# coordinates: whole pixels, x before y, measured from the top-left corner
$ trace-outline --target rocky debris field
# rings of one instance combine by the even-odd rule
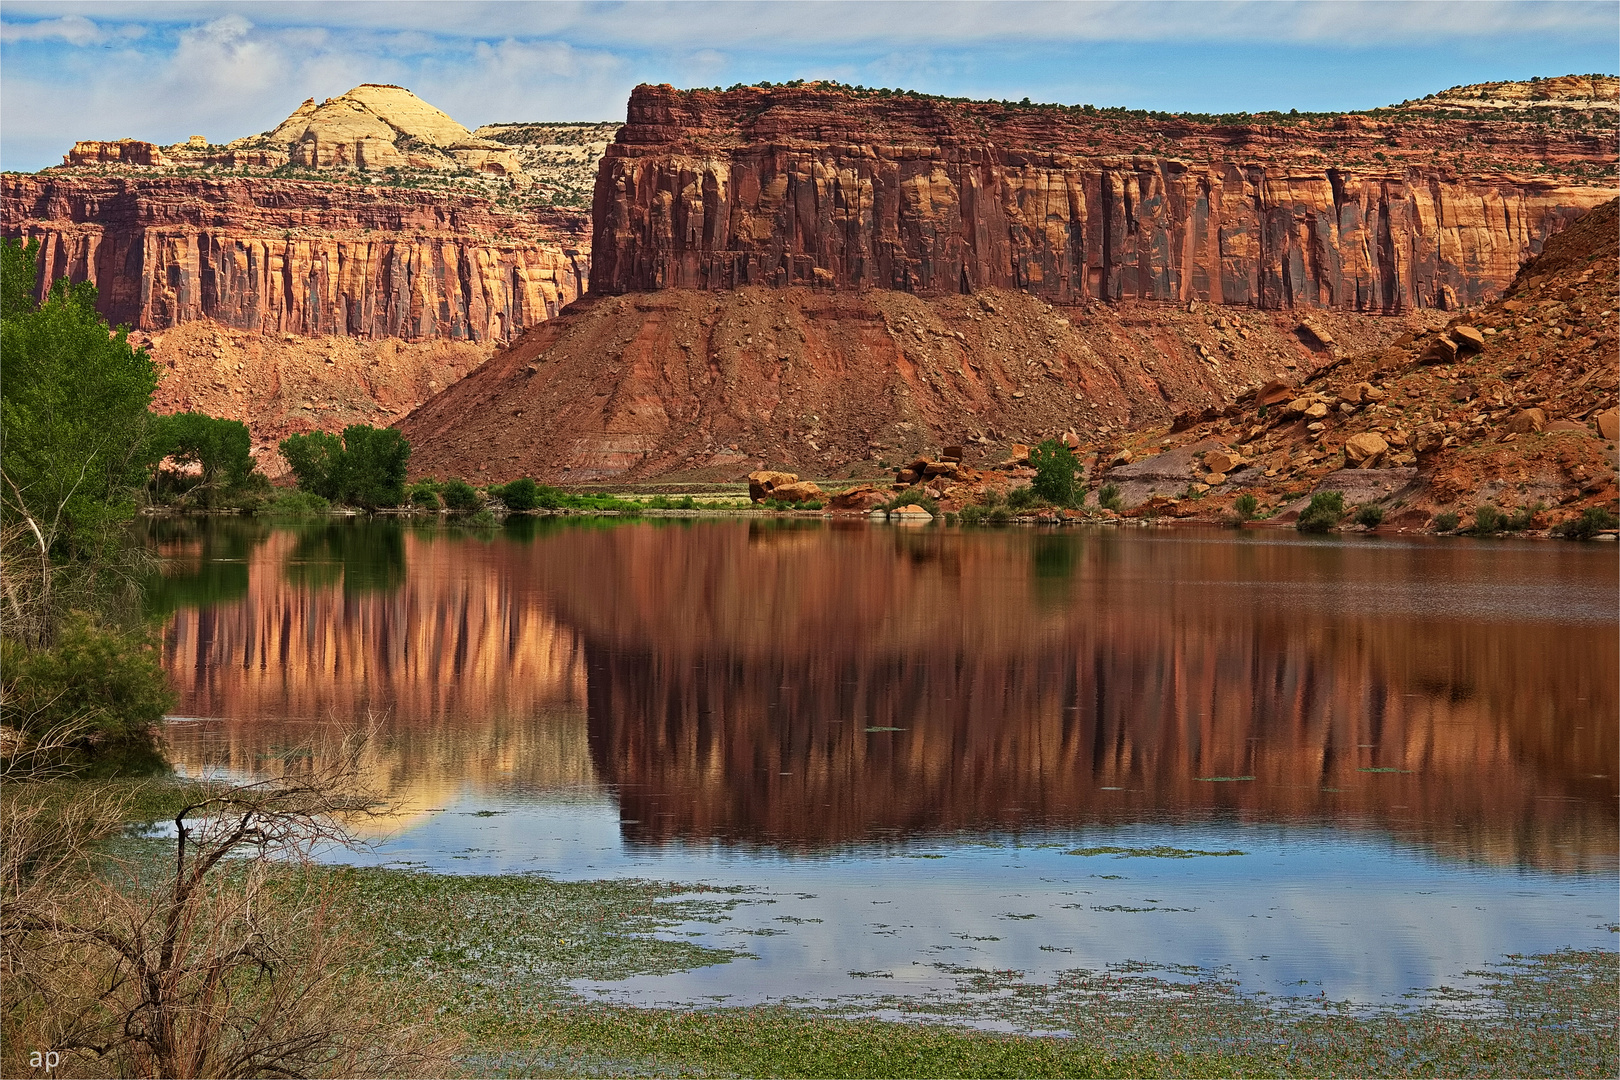
[[[1127,513],[1210,519],[1229,518],[1239,495],[1252,494],[1260,514],[1290,521],[1314,492],[1342,491],[1349,506],[1376,502],[1385,512],[1382,529],[1431,529],[1437,514],[1453,513],[1466,529],[1479,506],[1530,512],[1533,528],[1548,529],[1592,506],[1615,509],[1617,414],[1616,330],[1620,297],[1616,274],[1617,203],[1610,201],[1549,242],[1543,254],[1523,268],[1505,298],[1453,316],[1441,328],[1407,333],[1386,347],[1355,352],[1310,374],[1296,387],[1279,382],[1242,396],[1231,406],[1178,417],[1169,430],[1149,427],[1098,447],[1091,485],[1118,484]]]
[[[1402,335],[1444,324],[1444,315],[1424,311],[1397,319],[1333,312],[1298,315],[1205,305],[1140,302],[1055,306],[1023,293],[999,290],[933,298],[880,290],[853,292],[751,287],[725,292],[685,290],[584,299],[503,350],[486,365],[426,403],[400,426],[412,443],[414,473],[504,481],[527,475],[548,483],[735,480],[755,470],[778,469],[820,479],[873,479],[942,445],[961,445],[972,468],[1005,460],[1013,443],[1031,444],[1072,431],[1092,445],[1190,409],[1216,407],[1273,379],[1297,380],[1350,352],[1382,347]]]

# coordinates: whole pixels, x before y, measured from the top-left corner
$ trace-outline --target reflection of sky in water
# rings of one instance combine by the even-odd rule
[[[1251,990],[1377,1003],[1423,987],[1471,985],[1465,973],[1512,954],[1613,945],[1615,887],[1609,875],[1564,875],[1466,866],[1328,828],[1224,825],[1161,825],[1005,838],[956,838],[827,856],[791,857],[694,844],[641,849],[621,843],[617,802],[596,793],[538,799],[493,799],[469,793],[367,853],[334,857],[364,865],[405,865],[451,873],[535,872],[558,878],[638,877],[752,887],[727,921],[679,927],[702,943],[751,952],[757,957],[685,972],[580,988],[628,1003],[690,1002],[722,994],[733,1004],[866,993],[916,993],[952,987],[948,967],[1016,969],[1032,981],[1049,981],[1060,971],[1136,960],[1224,969]],[[1157,846],[1216,851],[1241,849],[1248,855],[1171,858],[1066,855],[1071,846]]]
[[[365,777],[404,809],[393,836],[351,861],[455,873],[539,873],[569,879],[635,876],[751,888],[726,921],[678,927],[699,941],[755,954],[726,965],[581,989],[639,1003],[921,992],[955,986],[952,969],[1014,970],[1043,983],[1061,971],[1132,961],[1222,969],[1254,990],[1382,1003],[1419,987],[1470,985],[1466,973],[1512,954],[1615,945],[1614,869],[1615,560],[1589,546],[1182,531],[1068,533],[765,529],[711,522],[689,528],[562,529],[489,543],[433,534],[379,546],[364,527],[259,536],[250,575],[176,583],[164,659],[183,696],[170,740],[184,769],[244,776],[343,723],[379,716]],[[1066,847],[1108,845],[1246,850],[1246,856],[1181,859],[1066,856]],[[343,588],[288,572],[316,539],[344,564]]]

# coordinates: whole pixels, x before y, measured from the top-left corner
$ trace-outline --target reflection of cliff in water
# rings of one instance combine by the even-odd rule
[[[441,530],[312,529],[168,536],[170,607],[163,659],[183,697],[177,713],[230,720],[174,725],[170,736],[182,764],[260,771],[338,722],[383,718],[375,775],[411,808],[443,805],[463,785],[518,792],[604,783],[620,788],[629,839],[648,844],[681,837],[812,849],[875,838],[1225,816],[1256,822],[1306,822],[1368,828],[1457,857],[1562,869],[1614,865],[1619,639],[1612,613],[1616,566],[1574,545],[1318,544],[1162,535],[994,533],[673,523],[507,530],[492,540]]]
[[[875,838],[967,830],[1108,824],[1224,813],[1242,820],[1324,822],[1375,828],[1455,856],[1564,869],[1612,865],[1615,846],[1616,628],[1377,612],[1393,582],[1421,608],[1426,587],[1453,596],[1501,578],[1558,576],[1557,551],[1385,550],[1009,535],[992,538],[861,530],[847,534],[625,529],[591,541],[592,580],[554,576],[561,618],[586,634],[591,743],[603,780],[621,788],[629,838],[642,843],[697,837],[811,847]],[[559,568],[576,565],[575,540],[560,538],[546,561]]]
[[[502,557],[503,546],[449,539],[443,532],[325,525],[263,534],[245,551],[240,597],[220,596],[212,606],[178,609],[164,632],[163,661],[180,696],[177,715],[210,719],[169,725],[172,756],[186,769],[228,768],[238,772],[279,771],[290,748],[329,745],[331,728],[373,720],[379,732],[366,764],[372,780],[410,809],[442,804],[463,786],[530,789],[595,784],[583,730],[584,671],[575,636],[557,625],[516,562]],[[217,540],[164,544],[170,592],[181,592],[223,547]]]

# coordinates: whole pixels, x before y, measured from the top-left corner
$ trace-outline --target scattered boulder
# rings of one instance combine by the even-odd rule
[[[1367,382],[1360,382],[1345,390],[1341,395],[1342,401],[1354,405],[1373,403],[1382,400],[1387,396],[1385,392]]]
[[[1442,447],[1446,433],[1446,425],[1442,422],[1433,422],[1417,428],[1411,436],[1410,444],[1414,452],[1420,454]]]
[[[796,474],[764,470],[748,474],[750,498],[753,502],[759,502],[776,497],[775,491],[782,485],[797,484],[798,478]]]
[[[943,448],[942,456],[945,460],[950,461],[958,462],[962,461],[964,456],[963,447],[959,445],[947,446]]]
[[[1383,455],[1388,452],[1389,446],[1385,439],[1376,433],[1367,432],[1351,436],[1346,442],[1344,448],[1347,460],[1363,469],[1372,468]]]
[[[1518,434],[1533,434],[1542,432],[1547,428],[1548,418],[1544,410],[1535,407],[1522,410],[1512,418],[1509,424],[1509,431]]]
[[[1294,395],[1294,389],[1281,380],[1273,379],[1264,384],[1257,392],[1255,402],[1258,407],[1269,407],[1291,400]]]
[[[1466,325],[1459,325],[1449,328],[1449,335],[1456,342],[1459,349],[1464,351],[1477,352],[1483,349],[1486,340],[1479,330],[1472,326]]]
[[[882,493],[874,486],[867,484],[855,486],[832,496],[828,502],[828,508],[837,511],[866,511],[877,505],[887,501]]]
[[[1244,463],[1243,459],[1237,455],[1226,451],[1216,450],[1205,454],[1203,460],[1204,465],[1210,472],[1218,474],[1227,474],[1232,472]]]
[[[889,519],[906,524],[925,524],[933,519],[933,515],[928,512],[924,507],[913,504],[899,507],[889,512]]]
[[[1309,342],[1313,341],[1325,348],[1334,345],[1335,341],[1330,332],[1324,327],[1309,318],[1300,322],[1296,329],[1299,334]]]
[[[1023,444],[1014,443],[1011,447],[1008,463],[1015,465],[1028,465],[1030,460],[1030,447]]]
[[[1601,437],[1608,440],[1613,441],[1620,437],[1620,410],[1612,408],[1596,415],[1595,417]]]
[[[824,493],[814,482],[800,481],[783,484],[777,484],[774,488],[772,497],[781,501],[798,503],[803,502],[820,501],[824,499]]]
[[[1307,407],[1303,412],[1303,416],[1308,420],[1313,421],[1318,421],[1324,419],[1328,414],[1329,408],[1324,402],[1315,402]]]
[[[1447,336],[1441,335],[1432,342],[1419,358],[1421,363],[1441,363],[1454,361],[1457,357],[1459,352],[1457,343]]]

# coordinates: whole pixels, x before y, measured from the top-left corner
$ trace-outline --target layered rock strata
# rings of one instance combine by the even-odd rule
[[[510,213],[479,197],[464,197],[451,202],[417,191],[262,178],[208,179],[169,177],[10,175],[0,179],[4,235],[41,241],[42,282],[64,277],[97,285],[100,309],[110,322],[154,331],[205,317],[230,328],[298,334],[494,342],[507,340],[555,314],[584,290],[588,281],[587,224],[573,213]]]
[[[815,85],[720,92],[640,85],[629,100],[628,122],[601,162],[594,203],[593,289],[610,293],[671,288],[728,289],[749,284],[848,289],[892,289],[934,296],[997,288],[1023,290],[1050,302],[1133,299],[1384,312],[1463,306],[1497,294],[1551,233],[1614,193],[1614,127],[1556,126],[1525,121],[1437,120],[1418,112],[1221,125],[1174,117],[1122,116],[1086,109],[1012,106],[861,92]],[[1565,164],[1576,178],[1559,180],[1544,171]]]

